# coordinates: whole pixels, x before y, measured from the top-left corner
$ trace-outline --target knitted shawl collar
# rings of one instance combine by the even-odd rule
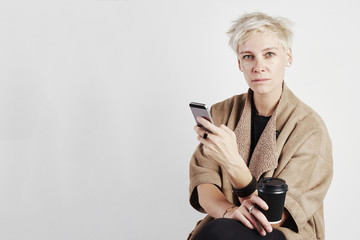
[[[283,93],[275,110],[268,122],[261,136],[260,137],[251,157],[249,165],[249,159],[251,140],[251,103],[253,96],[253,91],[250,89],[248,90],[247,97],[242,114],[238,123],[234,131],[236,136],[238,148],[240,154],[246,163],[249,167],[249,169],[253,176],[258,180],[263,173],[276,169],[278,165],[278,161],[279,155],[277,151],[276,142],[277,135],[276,122],[277,117],[279,110],[283,97],[285,91],[288,90],[284,84],[283,89]]]

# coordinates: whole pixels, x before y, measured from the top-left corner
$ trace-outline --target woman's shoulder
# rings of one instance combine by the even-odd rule
[[[287,118],[286,125],[293,126],[293,133],[299,133],[296,135],[303,136],[307,136],[310,134],[314,137],[318,138],[318,142],[322,142],[324,146],[329,144],[330,147],[331,143],[331,140],[325,123],[321,116],[311,107],[303,101],[301,100],[292,93],[290,93],[289,102],[288,106],[291,110],[292,107],[291,114]]]
[[[324,121],[322,118],[314,109],[294,95],[292,93],[289,102],[291,113],[287,118],[284,129],[284,131],[288,131],[291,136],[287,138],[287,143],[290,144],[308,146],[306,149],[307,153],[312,152],[315,154],[320,154],[323,158],[325,160],[332,164],[332,144],[330,136],[328,130]]]
[[[321,126],[326,128],[325,123],[320,115],[311,107],[306,103],[294,95],[294,100],[296,103],[296,107],[294,111],[295,114],[298,114],[302,121],[303,122],[314,126],[312,127],[317,127]]]

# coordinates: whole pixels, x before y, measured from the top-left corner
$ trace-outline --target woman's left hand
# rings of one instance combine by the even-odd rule
[[[235,134],[233,131],[223,124],[218,127],[213,124],[205,119],[198,116],[197,121],[212,133],[208,132],[201,128],[197,126],[194,127],[195,132],[198,134],[198,139],[203,145],[203,151],[206,156],[212,160],[215,161],[226,170],[229,171],[238,168],[247,169],[246,165],[238,151],[237,143]],[[208,134],[206,138],[204,138],[204,134]]]
[[[247,227],[251,229],[256,229],[261,236],[265,236],[267,232],[269,233],[273,231],[273,227],[270,224],[265,216],[259,209],[268,210],[268,206],[265,201],[255,194],[249,198],[243,201],[240,207],[239,207],[228,216],[230,218],[235,219],[243,223]]]

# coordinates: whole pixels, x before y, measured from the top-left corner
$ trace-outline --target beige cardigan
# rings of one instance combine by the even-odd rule
[[[256,178],[273,176],[285,179],[289,187],[285,203],[285,207],[289,212],[296,225],[293,229],[283,227],[279,228],[287,238],[292,240],[301,239],[324,239],[324,228],[323,201],[332,179],[333,170],[331,141],[324,123],[318,114],[296,97],[284,84],[282,96],[276,109],[265,128],[251,157],[249,169]],[[251,129],[251,100],[253,92],[249,90],[247,94],[238,95],[216,104],[211,109],[213,120],[217,126],[223,123],[235,132],[237,138],[239,153],[247,163],[249,157]],[[205,212],[199,204],[196,186],[203,183],[212,183],[219,187],[230,202],[239,204],[237,197],[233,196],[231,183],[221,167],[208,159],[202,153],[202,145],[200,144],[193,155],[190,164],[190,204],[199,211]],[[208,215],[203,221],[199,222],[193,232],[189,235],[189,239],[193,239],[205,223],[213,219]]]

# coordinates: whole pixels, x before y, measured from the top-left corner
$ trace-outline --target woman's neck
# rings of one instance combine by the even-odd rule
[[[271,116],[274,112],[281,96],[282,90],[281,92],[274,94],[256,94],[254,93],[253,97],[255,106],[259,116]]]

